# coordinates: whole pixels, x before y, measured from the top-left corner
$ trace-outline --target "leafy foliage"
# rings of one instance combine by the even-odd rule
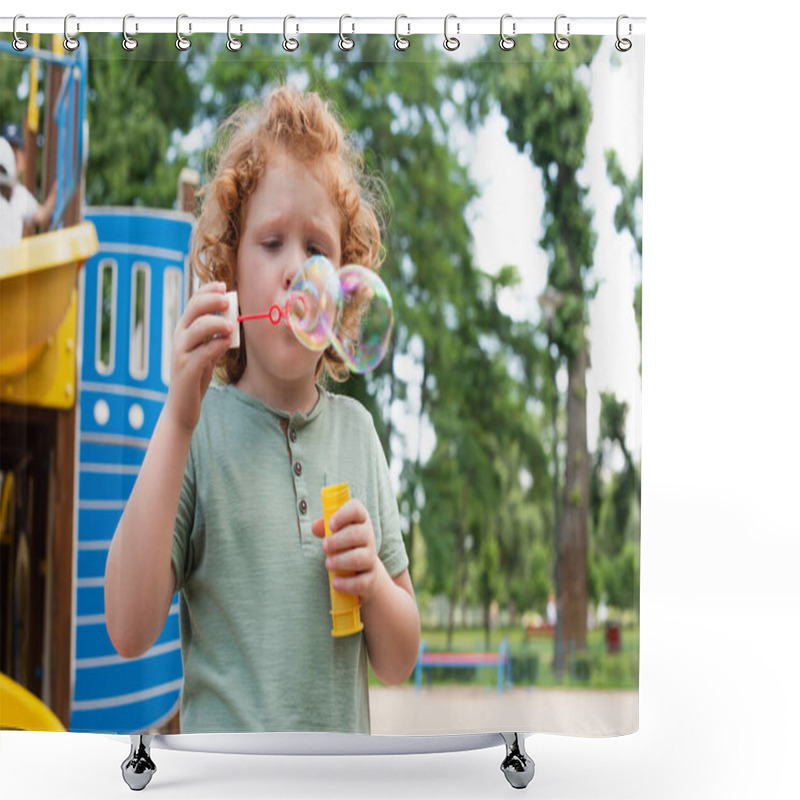
[[[86,202],[95,205],[138,205],[171,208],[176,198],[178,174],[188,160],[173,143],[190,130],[195,112],[194,88],[184,58],[177,57],[173,37],[163,35],[142,37],[136,49],[127,54],[121,50],[118,36],[110,34],[92,35],[89,66],[88,122],[90,133],[90,143],[86,182]]]
[[[643,181],[643,167],[641,163],[637,173],[631,180],[625,174],[616,151],[609,150],[605,153],[607,174],[612,184],[620,190],[621,198],[615,210],[614,220],[615,228],[619,234],[626,229],[633,238],[638,256],[641,263],[643,249],[642,226],[641,216],[638,205],[642,201]],[[636,287],[633,301],[638,330],[641,344],[642,319],[642,283],[640,279]]]

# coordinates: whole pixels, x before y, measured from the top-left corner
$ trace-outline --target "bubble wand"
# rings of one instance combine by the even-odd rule
[[[260,319],[268,319],[274,325],[278,325],[281,321],[285,321],[288,326],[289,322],[289,303],[293,300],[299,300],[304,306],[303,312],[307,313],[307,301],[302,295],[297,298],[288,298],[283,310],[277,304],[273,304],[267,312],[236,316],[236,321],[241,322]],[[230,295],[236,294],[231,291]]]

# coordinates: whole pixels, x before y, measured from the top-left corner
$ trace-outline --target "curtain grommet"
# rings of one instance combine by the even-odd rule
[[[123,49],[129,52],[135,50],[138,45],[136,38],[129,36],[127,32],[127,24],[129,19],[135,19],[134,15],[130,14],[126,14],[123,18],[122,27],[122,38],[121,45]],[[135,26],[138,30],[138,25]]]
[[[179,14],[176,20],[176,39],[175,46],[180,51],[187,51],[191,46],[191,40],[181,34],[180,25],[182,19],[188,18],[188,14]],[[191,33],[191,23],[189,26],[189,30]]]
[[[394,46],[397,51],[404,51],[408,49],[410,45],[410,40],[405,36],[401,36],[399,32],[399,21],[402,19],[407,19],[406,15],[402,14],[395,17],[395,37]],[[410,34],[410,24],[407,24],[408,34]]]
[[[632,43],[630,39],[621,37],[620,33],[621,21],[624,19],[629,19],[627,15],[621,15],[617,18],[616,27],[616,37],[615,48],[620,52],[626,52],[630,50],[632,46]],[[630,23],[628,23],[628,36],[633,31]]]
[[[64,36],[63,47],[69,52],[73,52],[78,49],[80,43],[78,39],[70,35],[68,29],[69,20],[76,18],[76,14],[67,14],[64,19]],[[75,30],[79,30],[79,25]]]
[[[514,48],[516,43],[514,39],[505,35],[504,28],[505,19],[512,19],[512,14],[505,14],[501,16],[500,25],[500,34],[499,45],[500,49],[506,52]],[[516,23],[512,22],[512,35],[516,34]]]
[[[448,31],[449,21],[458,17],[454,14],[449,14],[445,17],[444,24],[444,38],[443,45],[445,49],[451,52],[457,50],[460,46],[460,40],[455,36],[449,36]],[[458,33],[461,25],[457,22],[456,25],[456,33]]]
[[[299,41],[295,38],[288,37],[288,24],[289,20],[293,20],[297,18],[291,15],[287,15],[284,19],[283,30],[283,39],[282,46],[285,51],[289,52],[293,52],[297,50],[299,46]]]
[[[339,38],[338,45],[341,50],[347,52],[353,49],[355,43],[353,39],[345,35],[343,31],[343,24],[346,19],[352,19],[351,15],[345,14],[340,17],[339,24]],[[352,31],[354,31],[354,25],[352,25]]]
[[[12,45],[15,50],[19,52],[23,51],[28,47],[29,43],[28,41],[20,36],[17,31],[18,20],[26,18],[22,14],[14,16],[12,28],[13,38]]]
[[[237,52],[242,49],[243,44],[241,40],[233,36],[231,32],[231,24],[233,20],[239,19],[239,17],[235,15],[228,16],[227,25],[227,40],[226,47],[231,52]],[[240,31],[241,33],[241,26]]]
[[[568,39],[559,35],[558,28],[559,20],[568,18],[563,14],[556,15],[554,26],[554,34],[555,38],[553,44],[554,47],[557,51],[562,52],[566,51],[569,47],[570,43]],[[570,33],[570,23],[567,21],[567,37]]]

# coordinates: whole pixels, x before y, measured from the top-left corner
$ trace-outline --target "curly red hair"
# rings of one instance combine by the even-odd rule
[[[193,270],[202,282],[223,281],[230,291],[235,286],[237,254],[248,202],[276,154],[287,153],[318,171],[325,181],[333,204],[341,214],[341,264],[360,264],[377,271],[382,260],[381,229],[378,216],[382,187],[378,180],[366,175],[362,156],[330,107],[318,94],[281,86],[269,92],[263,101],[245,105],[228,118],[220,130],[214,176],[198,193],[202,207],[192,245],[191,262]],[[228,351],[219,362],[216,373],[224,382],[235,383],[242,377],[247,361],[245,339],[242,335],[240,349]],[[345,380],[350,372],[332,346],[323,351],[315,377],[327,374],[335,380]],[[357,314],[354,310],[354,319],[342,319],[342,327],[350,330],[357,325]]]

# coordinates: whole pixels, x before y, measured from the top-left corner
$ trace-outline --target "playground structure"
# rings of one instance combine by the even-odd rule
[[[172,331],[184,307],[192,215],[164,210],[83,207],[83,188],[88,148],[86,118],[88,51],[85,41],[74,54],[66,54],[55,36],[52,53],[35,45],[20,53],[0,41],[0,53],[31,60],[30,88],[35,96],[39,62],[46,70],[42,186],[57,182],[56,205],[47,230],[0,248],[0,464],[2,471],[2,509],[0,549],[3,595],[0,638],[3,704],[0,726],[119,732],[167,729],[177,707],[182,676],[176,602],[161,637],[141,659],[123,660],[113,649],[104,626],[103,577],[108,547],[166,396]],[[26,133],[35,167],[38,110],[29,102]],[[35,168],[26,178],[29,190],[36,192]]]

